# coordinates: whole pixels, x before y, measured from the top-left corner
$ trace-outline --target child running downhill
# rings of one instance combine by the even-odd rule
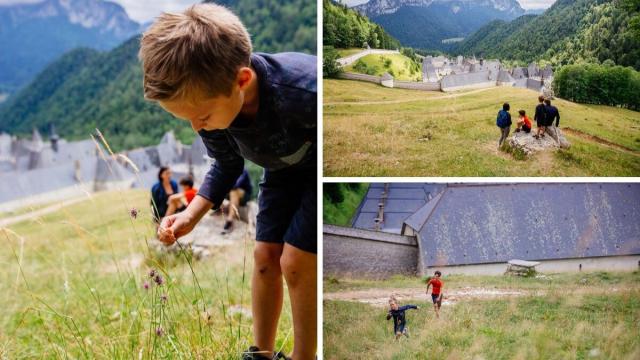
[[[442,302],[442,291],[443,283],[440,279],[441,275],[441,271],[435,271],[434,277],[428,280],[426,293],[428,294],[429,290],[429,287],[433,286],[432,293],[431,295],[434,306],[435,313],[437,318],[439,318],[439,312]]]
[[[399,307],[396,301],[393,299],[389,301],[390,309],[387,315],[386,319],[389,320],[393,317],[395,339],[398,340],[402,334],[409,338],[407,331],[406,322],[405,311],[411,309],[420,309],[415,305],[407,305]]]

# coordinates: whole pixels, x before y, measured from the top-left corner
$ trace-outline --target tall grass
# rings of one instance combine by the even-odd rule
[[[151,359],[160,358],[193,359],[237,359],[242,351],[251,345],[251,319],[242,313],[250,309],[247,275],[253,267],[251,252],[253,244],[247,232],[242,242],[214,249],[211,259],[194,262],[188,249],[182,248],[176,257],[158,253],[148,244],[156,233],[148,210],[149,194],[144,190],[118,190],[86,196],[86,200],[31,221],[24,221],[0,230],[0,242],[5,250],[0,252],[0,358],[20,359],[25,358]],[[292,327],[289,307],[286,303],[279,325],[276,348],[290,352],[293,340],[286,336]],[[115,155],[107,152],[102,154],[106,159]]]
[[[522,280],[525,288],[537,290],[526,296],[488,300],[460,299],[456,304],[442,307],[441,319],[436,319],[431,304],[425,301],[401,301],[401,305],[412,303],[420,306],[420,310],[407,312],[410,338],[394,341],[391,322],[385,321],[386,309],[357,302],[337,301],[324,301],[324,353],[326,359],[576,359],[637,359],[640,354],[640,291],[639,274],[594,273],[565,276],[556,275],[559,285],[543,279],[526,279],[503,277],[456,277],[444,283],[455,287],[467,284],[490,287],[508,283],[513,286]],[[381,285],[391,285],[390,280]],[[381,284],[369,283],[375,287]]]

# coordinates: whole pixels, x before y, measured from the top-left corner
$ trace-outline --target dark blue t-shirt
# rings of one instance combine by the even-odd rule
[[[249,160],[269,171],[276,171],[295,166],[316,168],[317,122],[317,56],[295,53],[284,53],[274,54],[254,53],[251,57],[251,65],[257,74],[259,89],[259,107],[257,117],[252,121],[240,116],[234,120],[229,128],[211,131],[203,130],[199,131],[209,156],[216,159],[197,193],[213,202],[216,207],[231,189],[244,168],[244,158]]]

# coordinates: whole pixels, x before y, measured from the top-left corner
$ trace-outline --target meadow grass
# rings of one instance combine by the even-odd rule
[[[343,189],[344,201],[337,204],[332,203],[327,196],[323,196],[323,223],[332,224],[342,226],[351,226],[351,221],[356,210],[366,195],[369,187],[367,183],[361,183],[357,189],[353,189],[349,188]],[[346,184],[342,184],[343,188]]]
[[[324,353],[326,359],[579,359],[637,359],[640,355],[640,330],[637,325],[640,320],[640,273],[602,273],[584,274],[553,274],[550,279],[477,276],[451,276],[445,279],[445,294],[447,288],[464,286],[507,287],[542,291],[541,294],[487,300],[461,299],[453,305],[443,306],[440,319],[435,319],[431,304],[423,300],[411,303],[419,306],[421,310],[409,310],[407,314],[410,337],[394,341],[391,322],[384,320],[387,309],[357,302],[324,300]],[[367,281],[366,287],[401,287],[409,285],[410,278],[398,278],[380,282]],[[327,279],[325,283],[325,291],[336,290],[335,280]],[[353,279],[352,284],[366,284]],[[412,287],[419,281],[413,277]]]
[[[577,104],[558,99],[553,102],[561,112],[560,128],[568,127],[584,134],[594,136],[619,146],[605,144],[566,131],[565,135],[572,145],[569,150],[540,152],[524,160],[517,160],[512,154],[496,149],[500,133],[495,124],[496,114],[504,102],[510,102],[512,118],[516,118],[517,110],[522,109],[531,115],[537,102],[537,93],[527,89],[500,87],[450,94],[385,88],[375,84],[353,81],[324,79],[324,170],[326,176],[638,176],[640,172],[640,113],[613,107]]]
[[[371,74],[380,76],[387,72],[394,76],[394,79],[406,81],[421,81],[422,77],[422,74],[420,70],[415,70],[411,74],[411,67],[414,63],[414,61],[402,54],[371,54],[360,58],[360,59],[344,68],[344,71],[351,72],[360,72],[355,69],[357,61],[361,61],[366,65],[368,69],[376,69],[375,73]],[[385,61],[390,61],[389,65],[385,67]]]
[[[173,256],[159,254],[149,248],[148,242],[156,233],[150,218],[148,190],[129,190],[94,194],[88,199],[37,219],[14,224],[0,232],[3,250],[0,256],[0,358],[76,358],[121,359],[125,358],[234,359],[251,344],[251,320],[238,309],[251,310],[249,283],[253,264],[253,241],[247,235],[243,242],[215,249],[211,258],[195,262],[186,251]],[[291,315],[286,295],[278,330],[277,347],[287,352],[292,350]],[[162,285],[157,285],[148,272],[153,269],[161,276]],[[137,219],[130,216],[130,208],[139,209]]]

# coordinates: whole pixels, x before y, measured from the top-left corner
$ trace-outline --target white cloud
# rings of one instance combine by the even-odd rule
[[[45,0],[0,0],[0,6],[5,5],[23,4],[28,3],[36,3],[44,1]]]
[[[152,20],[162,12],[175,12],[180,11],[195,3],[200,3],[200,0],[108,0],[118,3],[124,7],[129,17],[136,21],[143,23]],[[32,3],[37,3],[45,0],[0,0],[0,6],[4,5],[8,5]]]
[[[177,12],[183,10],[193,4],[199,3],[202,1],[194,0],[118,0],[111,0],[123,6],[126,10],[129,16],[134,20],[143,23],[151,20],[163,12]]]
[[[522,8],[527,9],[533,9],[548,8],[555,3],[556,0],[519,0],[519,2]]]

